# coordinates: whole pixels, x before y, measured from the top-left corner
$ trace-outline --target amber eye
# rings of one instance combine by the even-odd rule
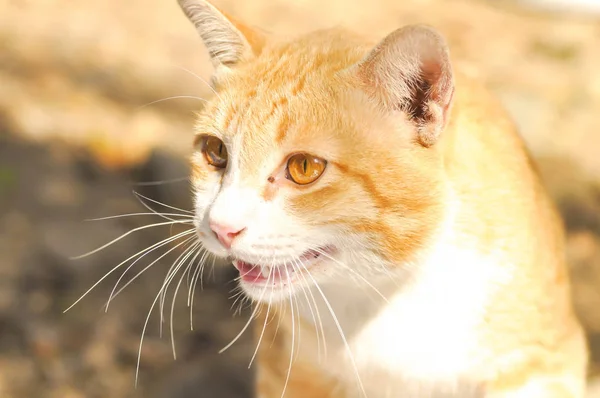
[[[304,153],[298,153],[289,158],[287,165],[287,177],[297,184],[302,185],[310,184],[318,179],[325,169],[327,162],[323,159]]]
[[[206,136],[203,141],[202,151],[208,163],[213,166],[219,168],[224,168],[227,164],[227,151],[225,146],[222,140],[213,136]]]

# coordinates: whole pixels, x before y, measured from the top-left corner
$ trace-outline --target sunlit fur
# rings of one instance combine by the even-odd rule
[[[402,107],[393,110],[390,103],[407,97],[414,81],[398,84],[384,79],[399,79],[385,68],[395,69],[393,51],[422,51],[420,37],[431,36],[435,73],[450,73],[450,64],[443,61],[444,44],[423,30],[404,30],[378,46],[340,29],[319,31],[287,39],[267,36],[225,16],[202,0],[180,0],[181,6],[194,23],[215,61],[214,96],[199,113],[195,134],[217,136],[227,145],[228,163],[224,170],[209,166],[199,148],[192,157],[195,223],[203,247],[216,256],[267,266],[281,264],[294,267],[294,283],[258,285],[240,281],[244,293],[256,302],[253,314],[257,344],[257,397],[411,397],[576,398],[583,397],[586,355],[581,329],[572,312],[560,222],[541,185],[518,135],[498,104],[456,67],[427,109],[426,123],[418,125]],[[302,187],[286,178],[286,158],[301,151],[327,160],[325,172],[313,183]],[[228,250],[220,244],[208,225],[212,222],[242,230]],[[410,56],[402,53],[396,59],[407,75],[421,76]],[[303,253],[325,247],[334,247],[308,267],[300,258]],[[375,53],[374,66],[363,61]],[[377,90],[389,90],[378,98]]]

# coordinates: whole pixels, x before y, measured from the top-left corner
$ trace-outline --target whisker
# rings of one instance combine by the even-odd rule
[[[193,99],[201,101],[207,103],[205,102],[209,102],[203,98],[195,96],[189,95],[180,95],[176,96],[172,96],[164,98],[159,99],[145,104],[136,108],[135,109],[136,112],[149,106],[158,103],[170,100],[177,99]]]
[[[174,221],[164,222],[151,224],[135,228],[125,233],[102,246],[98,248],[84,254],[77,256],[71,258],[71,260],[75,260],[83,258],[89,256],[98,252],[121,240],[127,236],[135,232],[146,229],[154,227],[175,224],[184,224],[188,222],[184,220],[176,220]]]
[[[166,288],[165,285],[169,279],[173,271],[173,276],[179,270],[178,266],[183,259],[187,258],[187,254],[190,253],[193,248],[198,242],[192,242],[189,246],[182,251],[173,262],[167,271],[166,275],[160,290],[159,291],[160,295],[159,306],[159,337],[162,338],[163,336],[164,312],[164,304],[166,299],[166,295],[168,287],[168,284]]]
[[[270,309],[271,305],[267,304],[267,310],[264,323],[261,332],[255,349],[251,358],[249,362],[248,369],[250,369],[253,362],[257,354],[261,344],[266,328],[270,311]],[[266,285],[267,286],[269,285],[269,281],[273,272],[273,270],[271,266],[269,269],[269,274],[267,278]],[[271,285],[271,294],[273,293],[274,289],[274,285]],[[262,257],[258,261],[262,261]]]
[[[138,352],[136,367],[135,378],[135,386],[137,387],[139,376],[139,370],[141,358],[141,351],[142,351],[145,332],[147,328],[152,311],[156,305],[156,304],[161,296],[163,288],[161,288],[158,293],[155,297],[151,305],[145,320],[142,330]],[[174,275],[169,276],[172,278]],[[164,282],[163,285],[164,287]]]
[[[154,199],[152,199],[139,193],[140,192],[133,191],[134,195],[135,195],[153,203],[158,204],[158,205],[185,213],[192,214],[193,216],[194,212],[193,211],[187,210],[172,206],[166,204],[161,202]]]
[[[107,305],[118,296],[131,284],[146,271],[150,268],[156,263],[180,246],[184,244],[189,243],[190,240],[194,239],[194,236],[188,238],[184,241],[174,247],[170,249],[158,258],[146,266],[141,270],[137,273],[117,291],[115,292],[109,300],[106,304]]]
[[[186,231],[171,237],[163,240],[161,245],[155,247],[149,250],[144,253],[128,266],[119,278],[115,284],[109,296],[109,298],[105,306],[105,312],[107,312],[111,301],[136,279],[142,273],[179,246],[179,244],[173,248],[169,250],[142,270],[141,272],[137,274],[120,289],[115,293],[115,291],[120,282],[128,271],[140,260],[148,254],[153,251],[180,238],[190,234],[191,231]],[[192,236],[180,243],[184,244],[195,237]]]
[[[271,349],[274,343],[278,332],[281,324],[281,317],[282,319],[281,313],[278,317],[278,321],[277,324],[273,337],[271,341],[270,347]],[[283,307],[284,314],[283,314],[284,316],[286,312],[285,311],[286,307],[285,306],[279,305],[280,308],[279,309],[281,312],[281,307]]]
[[[302,289],[314,323],[317,337],[317,347],[318,357],[319,363],[321,360],[321,337],[325,346],[325,336],[322,323],[319,312],[318,307],[311,289],[306,286],[308,283],[304,274],[302,268],[306,268],[301,265],[301,261],[298,265],[298,261],[294,261],[298,267],[298,273],[304,282]],[[312,306],[307,293],[307,289],[312,299],[312,303],[314,304],[317,316],[315,318],[315,313]],[[324,347],[324,354],[326,357],[326,350]]]
[[[193,308],[195,292],[196,285],[198,279],[202,273],[205,265],[205,261],[210,254],[206,250],[202,255],[198,264],[196,274],[192,279],[191,288],[191,293],[188,298],[190,309],[190,327],[193,331]]]
[[[174,335],[173,322],[173,318],[174,308],[178,292],[184,277],[185,271],[180,278],[174,292],[171,306],[170,323],[171,342],[173,355],[173,356],[176,361],[176,353]],[[193,251],[199,248],[200,244],[199,241],[194,247]],[[192,263],[191,261],[187,267],[191,267]],[[185,260],[183,260],[181,265],[183,265]],[[174,271],[175,274],[178,271]],[[197,255],[200,251],[195,254]]]
[[[155,181],[139,182],[130,183],[133,185],[140,186],[153,186],[171,183],[175,183],[180,182],[189,181],[189,176],[185,176],[185,177],[176,178],[172,179]]]
[[[290,358],[286,377],[283,390],[281,396],[283,398],[285,394],[290,378],[293,361],[294,356],[295,340],[295,329],[296,331],[294,312],[293,299],[291,287],[288,286],[289,295],[290,301],[291,319],[292,325],[292,332],[290,354]],[[289,272],[285,266],[284,268],[288,279],[290,278]]]
[[[234,301],[231,306],[230,309],[234,310],[233,309],[238,301],[244,298],[244,293],[242,289],[233,289],[232,292],[235,291],[237,291],[236,292],[227,298],[230,299],[234,299]]]
[[[243,328],[242,329],[234,338],[234,339],[219,351],[219,355],[225,351],[230,347],[240,338],[250,325],[252,321],[255,317],[257,313],[259,306],[257,305],[256,304],[253,312]],[[262,302],[261,301],[266,291],[266,284],[265,287],[261,293],[258,302]]]
[[[83,221],[99,221],[126,217],[139,216],[155,215],[170,216],[175,216],[189,219],[188,222],[192,222],[193,217],[188,215],[184,215],[175,213],[169,213],[145,212],[143,213],[132,213],[110,216],[102,217],[98,218],[86,219]],[[174,221],[181,221],[179,220],[171,220]]]
[[[161,287],[162,292],[159,304],[160,321],[159,328],[161,338],[162,336],[162,327],[164,320],[164,304],[169,286],[172,279],[170,276],[171,274],[175,276],[188,258],[194,253],[195,248],[196,248],[201,244],[198,242],[194,242],[179,255],[173,263],[167,272],[162,288]]]
[[[206,265],[206,261],[212,254],[206,251],[202,256],[200,262],[197,275],[196,274],[196,279],[192,281],[192,293],[190,303],[190,320],[191,328],[193,323],[192,316],[194,301],[195,291],[197,284],[198,278],[200,278],[201,286],[201,290],[203,289],[202,282],[202,277],[205,265]],[[214,261],[214,255],[213,257],[213,263]]]
[[[134,190],[134,194],[137,201],[144,207],[149,210],[155,215],[168,220],[175,221],[173,218],[169,217],[167,213],[158,212],[158,211],[153,208],[153,207],[146,203],[137,195],[135,191]],[[191,214],[179,214],[178,217],[182,217],[193,222],[194,216]]]
[[[317,289],[323,298],[324,302],[331,314],[337,329],[339,333],[345,347],[348,353],[355,373],[357,378],[357,381],[363,396],[367,398],[367,395],[361,380],[359,372],[350,347],[344,334],[342,328],[336,315],[331,305],[327,299],[324,293],[317,282],[310,273],[306,273],[312,280],[316,289]]]
[[[195,266],[189,268],[187,275],[186,283],[188,288],[187,303],[188,308],[190,305],[192,291],[193,283],[196,273],[199,270],[206,253],[206,249],[200,248],[197,253],[192,260],[192,262]],[[196,263],[196,260],[199,255],[202,255],[199,262]]]
[[[176,66],[180,69],[190,74],[195,77],[202,82],[206,84],[211,91],[221,100],[222,100],[222,98],[214,88],[205,80],[197,74],[183,67],[179,66]]]
[[[387,267],[383,266],[381,267],[377,267],[371,268],[377,272],[379,272],[384,273],[396,287],[400,288],[400,284],[398,282],[397,278],[392,275],[390,271]],[[348,268],[350,268],[346,265],[343,265]]]
[[[318,249],[313,249],[330,260],[335,262],[346,269],[347,270],[353,273],[356,277],[360,278],[363,282],[373,289],[386,303],[389,303],[388,299],[374,286],[365,278],[353,269],[345,264],[342,263],[336,259],[328,255],[328,254],[317,248]]]
[[[209,275],[212,276],[212,281],[215,282],[215,275],[214,271],[215,269],[215,265],[216,257],[213,256],[213,260],[211,265],[211,269]]]
[[[65,313],[73,307],[80,301],[96,287],[105,279],[111,274],[124,264],[141,254],[154,247],[165,244],[165,240],[154,244],[136,253],[114,267],[109,271],[95,283],[81,296],[72,304],[68,308],[63,311]],[[192,233],[195,232],[194,228],[184,232]]]
[[[296,358],[300,352],[302,331],[301,327],[300,316],[300,308],[298,302],[300,301],[296,295],[292,295],[292,303],[296,308],[297,327],[298,331],[297,344],[298,349],[296,351]],[[294,263],[291,263],[292,270],[297,273],[299,272]],[[286,274],[289,274],[289,272],[286,267]],[[287,261],[284,261],[284,265],[287,265]],[[291,294],[292,293],[290,285],[289,289]],[[293,311],[292,314],[293,316]]]

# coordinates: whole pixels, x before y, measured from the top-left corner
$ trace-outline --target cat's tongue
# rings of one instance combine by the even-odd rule
[[[234,261],[234,266],[239,270],[241,279],[245,282],[252,283],[266,283],[267,281],[270,283],[276,283],[287,280],[293,271],[290,267],[279,266],[271,267],[266,267],[241,261]]]

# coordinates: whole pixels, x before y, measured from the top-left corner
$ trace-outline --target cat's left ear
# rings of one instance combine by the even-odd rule
[[[403,111],[416,126],[418,142],[427,148],[436,142],[447,122],[454,92],[454,82],[447,44],[441,34],[431,28],[421,25],[413,25],[396,30],[383,39],[356,67],[355,72],[360,82],[361,88],[388,111]]]
[[[249,27],[227,15],[209,2],[204,0],[178,0],[182,10],[195,27],[208,50],[212,61],[216,68],[233,66],[241,61],[254,57],[260,53],[265,43],[265,38],[263,34]]]

